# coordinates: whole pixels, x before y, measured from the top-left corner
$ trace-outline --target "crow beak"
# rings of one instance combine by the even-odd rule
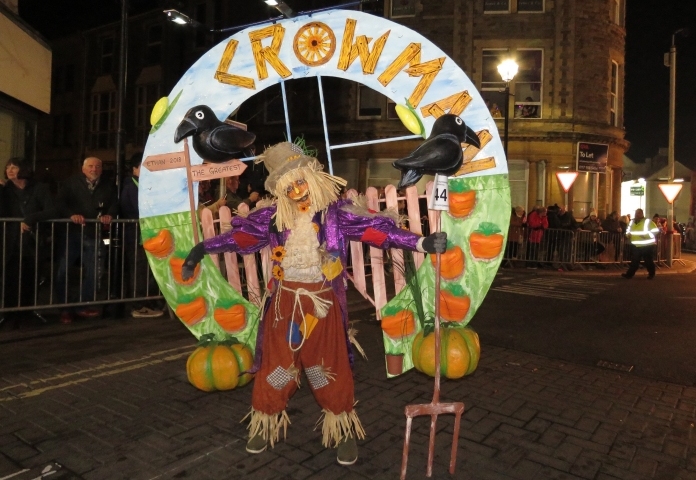
[[[184,118],[178,126],[176,130],[174,139],[175,143],[179,142],[184,138],[189,136],[197,130],[196,125],[188,118]]]
[[[477,133],[467,126],[466,128],[466,132],[465,136],[464,143],[475,146],[475,147],[480,149],[481,148],[479,136],[478,138]]]

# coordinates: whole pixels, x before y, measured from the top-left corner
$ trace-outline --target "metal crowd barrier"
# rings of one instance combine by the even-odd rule
[[[631,243],[623,233],[613,232],[594,232],[583,230],[545,229],[539,240],[539,234],[528,228],[522,228],[518,230],[513,229],[509,236],[504,255],[504,265],[511,267],[518,265],[533,266],[552,266],[560,268],[571,268],[576,265],[585,268],[589,265],[621,266],[631,261]],[[664,235],[658,234],[654,258],[657,266],[665,266],[667,244]],[[681,237],[677,232],[673,237],[674,246],[673,260],[681,260]]]
[[[162,298],[140,242],[139,224],[137,220],[114,220],[108,225],[104,225],[98,220],[86,220],[84,225],[73,224],[69,219],[38,223],[30,231],[22,231],[20,218],[0,218],[0,313],[16,311],[32,311],[114,304],[158,299]]]

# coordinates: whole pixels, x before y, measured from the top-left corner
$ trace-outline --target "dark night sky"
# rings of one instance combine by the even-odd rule
[[[696,125],[696,0],[627,0],[627,19],[625,98],[625,117],[626,139],[632,143],[627,155],[635,161],[641,162],[657,153],[658,148],[668,146],[669,69],[663,65],[663,54],[669,51],[672,33],[683,26],[689,28],[692,33],[688,38],[677,37],[676,154],[674,159],[696,170],[696,135],[693,131]],[[59,36],[79,28],[87,28],[117,20],[120,14],[120,0],[19,0],[20,16],[48,38]],[[240,23],[259,20],[276,13],[263,5],[260,0],[243,0],[247,6],[255,6]],[[177,0],[130,0],[131,13],[161,6],[177,7]],[[296,11],[343,3],[344,0],[327,1],[319,0],[286,0]]]

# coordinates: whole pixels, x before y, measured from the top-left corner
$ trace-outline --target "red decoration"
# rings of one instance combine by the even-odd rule
[[[377,246],[381,246],[387,238],[387,234],[371,227],[368,227],[362,236],[360,241],[373,244]]]
[[[258,243],[257,239],[253,236],[247,233],[243,232],[234,232],[232,237],[240,249],[245,249],[253,246]]]

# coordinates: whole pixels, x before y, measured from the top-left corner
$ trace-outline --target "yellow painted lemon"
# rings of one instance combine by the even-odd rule
[[[161,118],[166,111],[169,104],[168,97],[162,97],[157,101],[152,110],[150,118],[150,124],[155,125]]]

